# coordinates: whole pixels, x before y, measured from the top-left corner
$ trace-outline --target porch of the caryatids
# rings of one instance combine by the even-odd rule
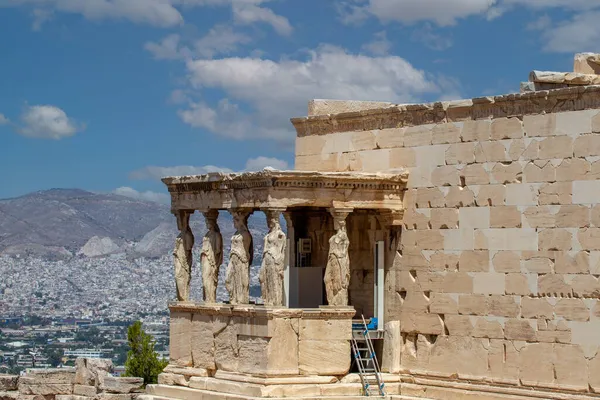
[[[259,275],[259,279],[261,286],[262,299],[267,306],[284,306],[284,278],[286,255],[286,249],[287,241],[286,236],[281,227],[280,220],[282,210],[276,209],[269,209],[264,211],[265,213],[269,230],[264,239],[263,255],[261,269]]]
[[[347,234],[346,223],[346,219],[352,210],[343,210],[333,209],[329,211],[333,217],[335,233],[329,240],[329,250],[324,279],[328,304],[331,306],[348,306],[348,290],[350,282],[350,264],[348,251],[350,242]]]
[[[233,217],[234,226],[236,230],[231,239],[231,246],[229,262],[226,271],[226,279],[225,283],[230,299],[230,304],[249,304],[249,299],[250,267],[253,260],[253,241],[247,225],[248,218],[252,211],[246,210],[234,209],[229,211]]]
[[[193,261],[192,250],[194,243],[194,237],[189,224],[191,214],[195,211],[179,210],[176,214],[178,228],[180,232],[175,241],[175,246],[173,251],[175,280],[176,286],[177,301],[189,301],[192,266]]]
[[[217,303],[217,291],[219,272],[220,267],[223,262],[223,244],[221,232],[217,222],[219,210],[210,210],[203,213],[207,230],[202,242],[201,257],[203,292],[203,300],[208,303]]]

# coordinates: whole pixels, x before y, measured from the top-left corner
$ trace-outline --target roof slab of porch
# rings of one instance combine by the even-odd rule
[[[238,209],[265,210],[275,209],[284,210],[302,207],[340,209],[368,209],[401,213],[403,209],[403,193],[406,186],[408,175],[404,169],[391,173],[332,172],[284,171],[266,169],[258,172],[230,173],[212,173],[203,175],[168,177],[161,179],[167,186],[171,196],[171,208],[173,212],[184,210],[197,210],[201,211]]]

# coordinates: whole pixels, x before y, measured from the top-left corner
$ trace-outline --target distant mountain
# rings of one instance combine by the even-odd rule
[[[48,259],[62,259],[74,257],[102,257],[110,254],[125,253],[134,258],[144,257],[157,258],[171,253],[177,232],[175,219],[167,205],[137,200],[114,194],[97,194],[78,189],[53,189],[33,193],[13,199],[0,200],[0,254],[10,255],[33,256]],[[231,217],[228,213],[222,212],[219,221],[224,240],[225,246],[229,246],[229,240],[233,232]],[[192,218],[191,224],[198,246],[205,232],[203,218],[197,212]],[[250,221],[251,231],[260,238],[266,231],[266,224],[263,217],[253,216]]]

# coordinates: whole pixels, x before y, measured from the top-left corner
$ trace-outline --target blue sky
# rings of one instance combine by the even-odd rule
[[[288,118],[306,115],[307,102],[313,98],[377,100],[404,103],[464,98],[514,92],[532,69],[571,71],[574,52],[600,51],[600,0],[0,0],[0,198],[19,196],[32,191],[58,187],[77,188],[160,201],[168,199],[159,176],[198,173],[216,170],[256,170],[268,165],[278,168],[293,168],[294,130]]]

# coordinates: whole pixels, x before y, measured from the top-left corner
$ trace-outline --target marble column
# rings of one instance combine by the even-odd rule
[[[280,225],[280,219],[282,210],[271,209],[265,211],[269,231],[264,239],[263,255],[261,268],[259,276],[262,296],[265,305],[270,306],[284,306],[284,276],[286,256],[286,247],[287,241],[286,236]]]
[[[217,290],[219,271],[220,266],[223,262],[223,247],[222,236],[217,222],[219,210],[210,210],[203,213],[205,219],[205,223],[208,231],[204,237],[202,243],[201,260],[203,288],[203,298],[206,303],[216,303]]]
[[[230,211],[233,217],[234,226],[236,230],[231,239],[231,246],[229,262],[226,271],[226,288],[229,294],[231,304],[249,304],[249,291],[250,269],[253,259],[253,244],[252,237],[248,229],[247,224],[248,218],[251,212],[247,210],[241,210],[235,209]]]
[[[190,217],[194,211],[184,210],[179,210],[175,212],[177,223],[180,233],[177,237],[175,243],[175,247],[173,251],[177,301],[189,301],[190,288],[192,264],[193,263],[192,250],[194,243],[194,237],[189,225]]]
[[[329,306],[348,306],[348,290],[350,282],[350,266],[348,250],[349,248],[349,240],[346,228],[346,219],[352,210],[331,209],[330,212],[333,217],[335,233],[329,240],[329,251],[324,280],[325,284],[327,298]]]

